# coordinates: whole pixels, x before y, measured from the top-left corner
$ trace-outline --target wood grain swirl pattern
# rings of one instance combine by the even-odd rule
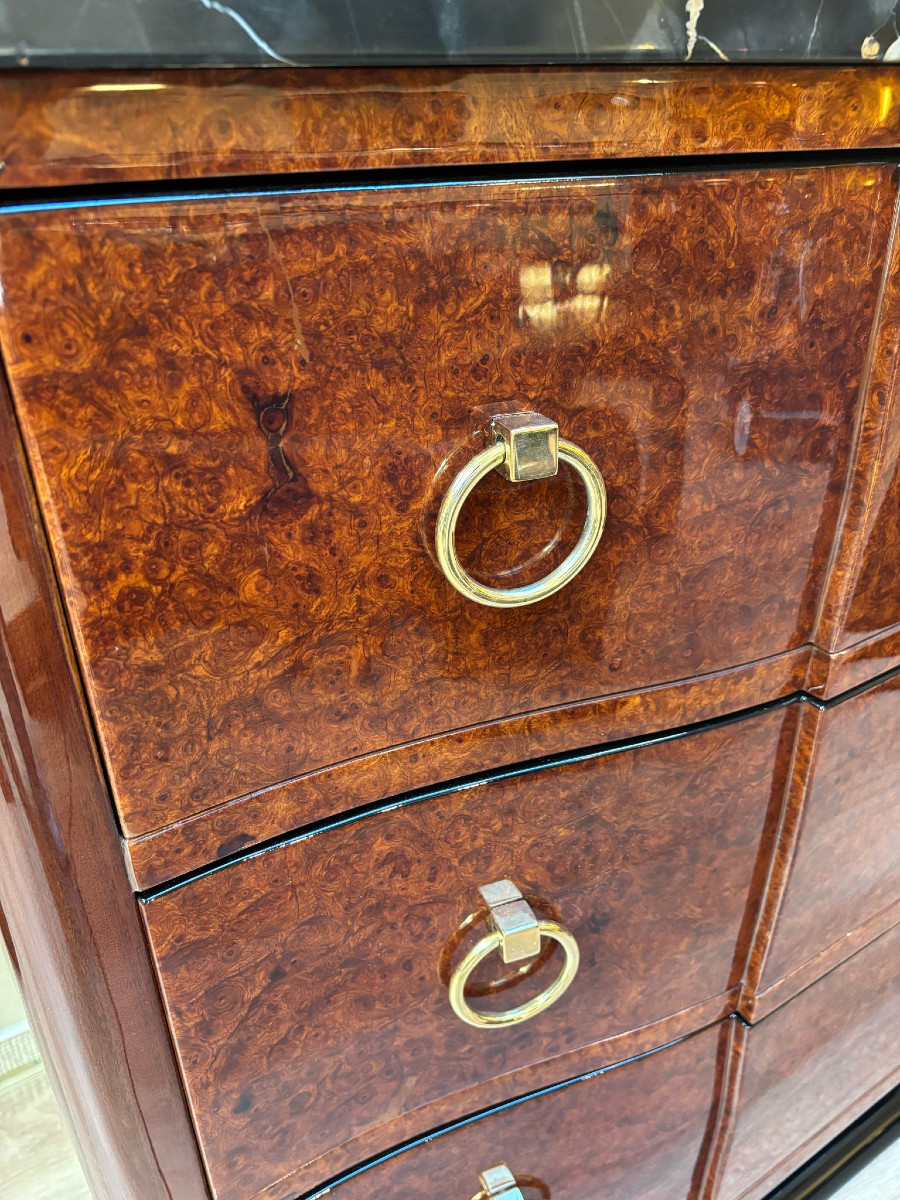
[[[205,1200],[208,1192],[140,920],[125,871],[113,812],[96,755],[60,608],[57,591],[5,384],[0,378],[0,897],[5,937],[12,948],[28,1012],[57,1095],[68,1119],[88,1181],[97,1200]]]
[[[307,823],[471,774],[474,765],[481,772],[583,748],[652,735],[662,730],[705,722],[801,691],[808,673],[809,647],[802,647],[773,659],[708,676],[488,724],[377,753],[313,773],[240,798],[143,837],[128,840],[124,847],[137,890],[144,890],[251,849],[255,845],[291,834]]]
[[[704,1134],[715,1088],[720,1029],[715,1026],[670,1047],[611,1070],[443,1132],[341,1183],[330,1193],[342,1200],[412,1200],[421,1195],[424,1180],[437,1196],[468,1196],[477,1190],[477,1171],[504,1158],[516,1174],[535,1176],[546,1184],[552,1200],[636,1200],[687,1200],[695,1195],[692,1178],[705,1153]],[[264,1200],[287,1200],[288,1192],[269,1189]],[[539,1191],[525,1192],[526,1200],[538,1200]]]
[[[629,67],[455,68],[432,69],[182,70],[80,73],[6,72],[0,78],[0,106],[5,116],[0,188],[376,168],[770,152],[892,148],[900,145],[900,108],[893,98],[897,75],[892,67],[691,66],[686,68],[654,65],[652,69]]]
[[[759,1200],[887,1093],[900,1080],[896,1032],[900,1009],[900,925],[895,927],[749,1030],[744,1031],[735,1048],[735,1086],[730,1119],[723,1125],[716,1182],[703,1200]]]
[[[494,781],[345,822],[245,859],[147,900],[142,906],[206,1162],[218,1195],[228,1200],[267,1192],[296,1172],[304,1188],[316,1183],[317,1161],[366,1136],[370,1152],[391,1146],[399,1119],[414,1113],[419,1132],[436,1123],[428,1109],[461,1091],[470,1107],[479,1107],[476,1086],[688,1011],[704,1013],[711,997],[731,997],[744,972],[758,884],[784,790],[780,748],[792,736],[794,704],[687,736]],[[525,892],[545,897],[580,944],[581,968],[565,997],[522,1027],[475,1031],[455,1017],[437,973],[444,946],[462,920],[479,906],[478,885],[509,877]],[[558,966],[554,958],[534,980],[478,1001],[480,1008],[506,1008],[544,986]]]
[[[850,166],[631,179],[306,193],[8,214],[0,222],[1,335],[72,615],[96,719],[127,835],[138,836],[271,784],[394,746],[525,713],[702,674],[779,654],[808,641],[848,463],[848,437],[895,192],[891,168]],[[542,408],[598,462],[608,481],[611,513],[599,552],[571,586],[545,603],[513,614],[477,608],[453,593],[428,555],[429,523],[446,480],[472,450],[473,412],[496,402]],[[578,492],[565,474],[518,490],[496,477],[465,508],[461,554],[489,582],[502,580],[514,553],[544,572],[578,535]]]
[[[0,335],[96,722],[131,849],[134,881],[144,888],[348,808],[478,770],[715,716],[804,687],[827,698],[900,661],[900,425],[897,421],[900,251],[893,166],[778,166],[730,172],[429,187],[335,190],[0,212]],[[142,906],[204,1151],[223,1200],[285,1200],[433,1126],[654,1048],[738,1009],[760,1025],[705,1031],[663,1051],[453,1130],[340,1185],[342,1197],[463,1195],[480,1168],[504,1156],[567,1198],[755,1200],[895,1081],[897,923],[893,745],[900,686],[895,679],[822,713],[804,703],[684,738],[488,783],[327,828],[157,896]],[[360,169],[898,147],[895,69],[715,70],[589,68],[0,75],[0,189]],[[196,1200],[208,1193],[87,723],[13,420],[3,407],[0,487],[9,544],[0,546],[0,892],[32,1013],[98,1196]],[[572,591],[514,621],[469,608],[445,587],[427,552],[440,487],[477,444],[473,413],[493,405],[542,407],[597,458],[610,484],[611,521],[597,559]],[[489,1045],[453,1020],[434,968],[454,924],[474,906],[477,883],[505,874],[551,899],[584,948],[580,978],[550,1015]],[[566,474],[525,490],[487,481],[460,524],[464,560],[488,582],[520,582],[554,564],[577,534],[582,500]]]
[[[779,860],[768,890],[765,929],[756,948],[741,1013],[749,1019],[757,1019],[859,948],[858,930],[867,940],[877,936],[900,916],[900,849],[895,833],[900,790],[894,738],[900,735],[900,676],[843,700],[823,712],[806,705],[799,731],[785,813],[778,844]]]

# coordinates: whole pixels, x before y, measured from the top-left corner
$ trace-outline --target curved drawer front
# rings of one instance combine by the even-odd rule
[[[900,1067],[897,1060],[897,1030],[900,1017],[900,924],[743,1034],[736,1048],[727,1129],[712,1200],[760,1200],[900,1082]]]
[[[787,705],[760,715],[626,749],[519,773],[336,824],[186,882],[143,902],[143,910],[195,1117],[214,1184],[223,1196],[250,1195],[295,1170],[307,1169],[304,1187],[320,1182],[331,1161],[353,1162],[415,1133],[524,1090],[515,1073],[563,1055],[676,1017],[681,1030],[707,1023],[733,1006],[746,955],[762,862],[763,831],[778,807],[797,705]],[[453,1013],[446,979],[485,927],[472,928],[452,958],[454,934],[480,906],[479,887],[512,879],[542,916],[557,921],[577,942],[581,963],[568,992],[536,1017],[505,1028],[473,1028]],[[558,952],[533,977],[496,994],[469,1000],[475,1009],[508,1010],[548,986],[562,966]],[[484,984],[511,970],[495,953],[471,979]],[[663,1023],[652,1046],[673,1037]]]
[[[254,789],[366,753],[496,719],[746,663],[806,642],[834,526],[893,197],[892,167],[839,166],[647,177],[448,185],[185,199],[6,214],[0,220],[0,334],[126,834],[148,832]],[[454,592],[432,556],[435,515],[450,480],[481,446],[476,432],[496,408],[539,410],[594,461],[605,479],[610,511],[599,547],[573,583],[540,604],[512,611],[489,609]],[[512,484],[493,472],[465,504],[455,540],[464,569],[495,588],[534,582],[571,550],[584,519],[584,491],[565,465],[554,478]]]
[[[479,1189],[479,1173],[501,1161],[507,1163],[526,1200],[685,1200],[695,1194],[693,1186],[714,1094],[714,1075],[720,1029],[712,1028],[654,1054],[517,1103],[417,1144],[341,1183],[331,1193],[342,1200],[416,1200],[423,1194],[449,1200],[469,1200]],[[267,1200],[284,1200],[290,1193],[276,1188],[265,1193]]]
[[[896,740],[900,735],[900,677],[850,695],[804,723],[804,735],[798,752],[811,763],[798,829],[759,982],[760,999],[765,1007],[802,988],[900,919],[900,841],[897,830],[900,789]]]

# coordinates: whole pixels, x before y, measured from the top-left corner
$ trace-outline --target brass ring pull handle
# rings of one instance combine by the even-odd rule
[[[490,426],[495,442],[474,457],[453,479],[441,503],[435,530],[435,545],[438,561],[449,582],[468,599],[490,607],[516,607],[535,603],[552,595],[571,581],[586,565],[598,545],[606,521],[607,503],[605,485],[600,471],[583,450],[558,436],[558,425],[537,413],[525,412],[495,416]],[[477,483],[492,470],[496,469],[513,482],[549,477],[557,473],[559,459],[573,468],[581,479],[587,493],[587,512],[584,527],[577,543],[566,559],[543,578],[531,584],[507,589],[495,588],[479,583],[461,566],[455,544],[456,524],[465,501]]]
[[[501,971],[492,978],[483,978],[476,981],[470,977],[465,986],[465,994],[468,1000],[493,995],[519,986],[544,967],[556,951],[557,944],[552,939],[546,939],[539,954],[513,965],[510,970]],[[460,946],[471,931],[482,925],[492,928],[490,910],[483,903],[460,923],[444,944],[438,964],[438,976],[443,986],[448,989]],[[540,919],[558,921],[558,914],[553,906],[543,899],[531,894],[523,894],[523,898],[533,908]]]
[[[511,880],[503,880],[478,889],[489,907],[492,929],[464,956],[451,975],[449,986],[449,1000],[455,1014],[467,1024],[477,1027],[496,1027],[517,1024],[538,1015],[562,996],[576,975],[579,964],[578,946],[571,933],[554,921],[538,919]],[[489,955],[499,949],[505,963],[513,962],[539,954],[544,935],[560,943],[565,955],[563,966],[551,984],[535,997],[516,1007],[501,1012],[483,1012],[472,1008],[464,994],[467,980],[472,971]]]
[[[486,1169],[479,1174],[480,1189],[471,1200],[523,1200],[522,1192],[516,1179],[505,1161]],[[539,1181],[534,1180],[539,1186],[541,1193],[549,1200],[549,1189]]]

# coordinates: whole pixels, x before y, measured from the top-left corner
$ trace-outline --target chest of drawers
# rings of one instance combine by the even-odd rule
[[[762,1196],[895,1085],[900,1058],[890,1043],[900,896],[896,729],[900,664],[897,163],[900,123],[891,69],[633,71],[593,69],[128,74],[0,79],[13,116],[0,203],[0,343],[8,384],[3,411],[3,719],[2,902],[32,1013],[97,1194],[119,1200],[294,1200],[334,1188],[351,1199],[432,1191],[456,1195],[748,1200]],[[838,1088],[828,1066],[852,1048],[855,1070]]]

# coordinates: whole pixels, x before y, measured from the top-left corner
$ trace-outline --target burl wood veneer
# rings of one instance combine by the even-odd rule
[[[887,933],[751,1029],[742,1029],[736,1045],[725,1096],[728,1112],[717,1153],[716,1186],[703,1195],[711,1200],[758,1200],[800,1166],[889,1091],[900,1080],[897,1029],[900,1018],[900,925]]]
[[[0,334],[69,605],[98,730],[127,835],[143,834],[264,786],[388,747],[506,717],[705,673],[776,655],[809,641],[846,475],[859,383],[895,198],[894,168],[852,165],[567,181],[306,192],[8,213],[0,222]],[[549,601],[514,614],[476,607],[451,590],[431,558],[429,523],[449,478],[476,446],[477,409],[500,404],[541,408],[598,462],[607,479],[611,510],[601,547],[579,578]],[[543,574],[580,528],[580,493],[564,470],[553,480],[513,488],[495,475],[466,508],[459,541],[466,562],[489,582],[508,583],[512,563]]]
[[[96,755],[59,607],[59,599],[6,389],[0,380],[0,862],[0,905],[33,1025],[56,1092],[65,1109],[93,1195],[100,1200],[204,1200],[208,1192],[141,925],[125,869],[112,808]]]
[[[501,1077],[507,1097],[528,1087],[524,1068],[693,1010],[695,1026],[732,1010],[744,971],[799,706],[791,704],[695,733],[510,776],[336,824],[175,887],[143,903],[143,910],[205,1157],[216,1192],[227,1199],[252,1196],[304,1190],[332,1172],[333,1151],[352,1161],[348,1144],[365,1135],[368,1154],[490,1101],[477,1085]],[[454,1015],[438,971],[448,939],[480,903],[477,887],[506,877],[534,897],[578,939],[582,965],[568,992],[541,1016],[508,1029],[473,1029]],[[474,1003],[481,1008],[510,1008],[547,984],[560,967],[557,953],[535,978]],[[428,1109],[459,1092],[455,1105]]]
[[[253,793],[124,844],[136,890],[150,889],[216,862],[242,855],[254,846],[286,836],[317,817],[377,803],[393,797],[423,795],[451,779],[470,778],[522,763],[593,747],[610,746],[657,734],[661,730],[695,725],[797,694],[804,688],[810,665],[809,646],[755,663],[695,678],[474,726],[447,737],[439,735],[385,751],[379,751]]]
[[[900,737],[900,675],[823,709],[805,704],[797,728],[792,777],[778,840],[778,857],[769,884],[761,934],[741,1011],[748,1018],[760,1018],[900,919],[900,848],[895,835],[900,794],[897,748]]]
[[[548,1195],[555,1200],[693,1200],[696,1177],[704,1166],[706,1122],[715,1092],[715,1066],[721,1031],[715,1026],[677,1044],[607,1072],[579,1079],[441,1132],[379,1162],[339,1184],[331,1193],[341,1200],[415,1200],[425,1187],[435,1196],[468,1197],[478,1192],[478,1172],[505,1160],[515,1175],[532,1179],[522,1194],[529,1200]],[[270,1189],[265,1200],[283,1200],[289,1194]]]
[[[860,418],[854,441],[855,468],[845,493],[827,583],[815,629],[814,643],[829,655],[822,678],[812,689],[826,698],[858,685],[884,671],[900,665],[900,590],[897,586],[897,566],[900,561],[900,347],[900,239],[895,221],[860,393]]]
[[[830,698],[900,662],[898,590],[900,257],[895,164],[883,153],[900,145],[895,69],[654,68],[652,80],[631,68],[0,75],[3,143],[0,159],[0,341],[29,455],[26,469],[9,411],[0,412],[2,776],[0,895],[30,1006],[101,1200],[199,1200],[208,1194],[199,1153],[222,1200],[283,1200],[331,1184],[345,1197],[472,1196],[481,1169],[505,1158],[524,1179],[526,1200],[756,1200],[896,1081],[896,958],[893,828],[897,679],[824,708],[796,694]],[[492,407],[539,407],[597,460],[610,486],[610,521],[596,558],[569,589],[531,611],[476,610],[447,586],[429,554],[440,491],[479,444],[479,423]],[[577,981],[557,1005],[520,1029],[473,1031],[453,1015],[446,998],[447,939],[477,904],[477,885],[506,875],[575,932],[584,955]],[[469,504],[459,536],[465,562],[490,583],[518,583],[550,568],[578,534],[582,499],[567,474],[516,490],[494,477]],[[135,199],[9,192],[10,188],[333,170],[356,174],[291,180],[290,190]],[[861,149],[882,162],[755,161],[677,172],[669,155]],[[238,860],[144,897],[142,930],[78,681],[79,668],[131,852],[132,883],[151,888],[232,855]],[[468,182],[360,173],[359,168],[510,164]],[[792,703],[643,745],[614,744],[789,695]],[[541,162],[657,157],[631,177],[573,164],[566,180]],[[554,957],[530,980],[477,1002],[505,1006],[556,971]],[[66,599],[61,606],[39,527],[43,518]],[[540,757],[605,744],[560,763]]]
[[[5,73],[0,79],[0,108],[4,117],[0,187],[10,188],[414,166],[539,162],[773,151],[819,151],[893,148],[900,145],[900,110],[895,100],[896,72],[892,66],[784,68],[699,64],[684,68],[656,64],[648,67],[458,67],[433,69],[193,70]]]

